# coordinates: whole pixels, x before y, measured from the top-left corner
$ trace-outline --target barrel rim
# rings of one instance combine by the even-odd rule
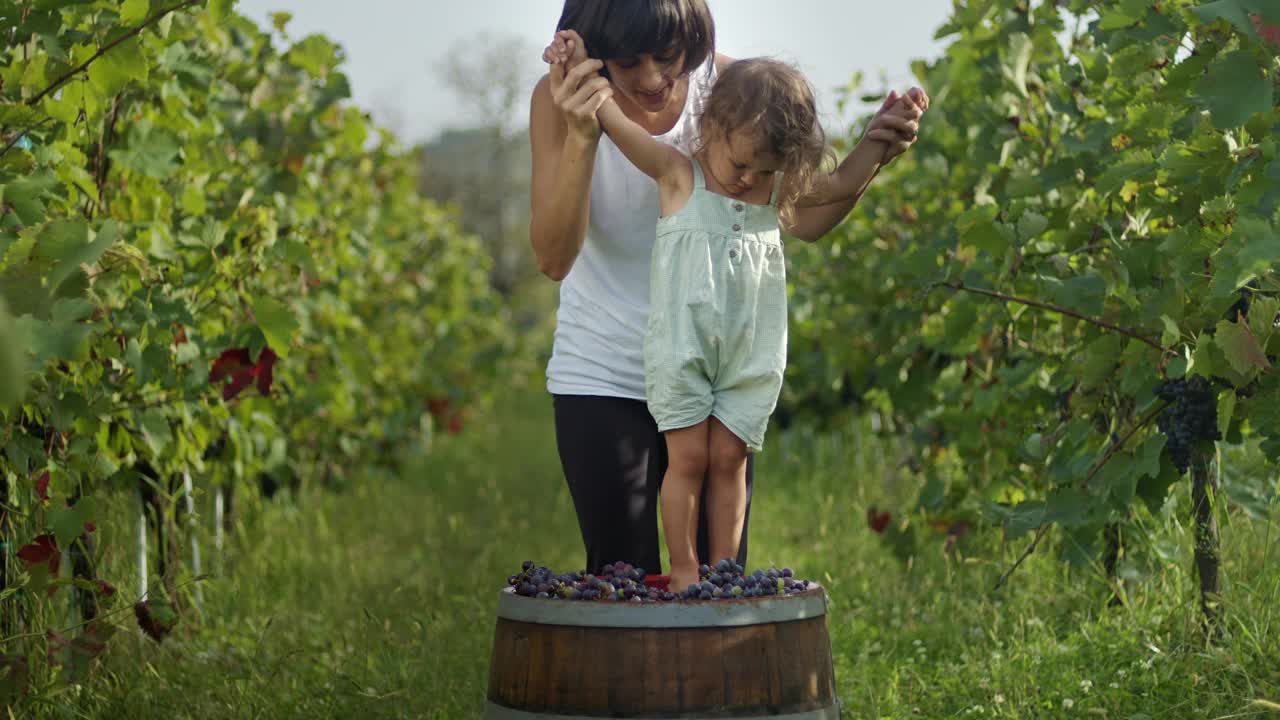
[[[513,587],[504,588],[499,594],[497,618],[539,624],[567,626],[628,628],[706,628],[743,626],[797,621],[826,616],[827,598],[824,588],[814,582],[815,588],[794,595],[707,601],[638,603],[615,601],[580,601],[532,598],[517,595]]]
[[[533,713],[516,709],[488,700],[485,709],[484,720],[590,720],[597,719],[602,716],[565,715],[542,713]],[[837,700],[834,704],[815,710],[784,714],[756,715],[758,716],[745,715],[733,716],[742,718],[767,717],[773,720],[841,720],[842,712],[841,703]],[[646,716],[646,720],[697,720],[698,716],[680,715],[667,718]],[[724,720],[725,716],[721,715],[711,716],[705,718],[715,717]]]

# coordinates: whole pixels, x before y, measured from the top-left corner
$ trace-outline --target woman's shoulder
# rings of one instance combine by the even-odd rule
[[[550,73],[543,73],[535,84],[531,93],[531,103],[543,103],[551,100]]]

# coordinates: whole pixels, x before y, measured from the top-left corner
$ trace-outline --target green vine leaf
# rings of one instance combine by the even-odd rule
[[[253,300],[252,307],[257,323],[272,350],[282,358],[287,358],[293,334],[299,330],[299,324],[289,307],[271,297],[263,297]]]
[[[1198,94],[1211,113],[1216,128],[1229,129],[1239,127],[1255,114],[1269,111],[1273,106],[1273,82],[1269,71],[1256,51],[1241,49],[1229,53],[1213,63],[1198,89]]]
[[[1247,378],[1259,370],[1267,370],[1271,368],[1271,364],[1257,339],[1249,328],[1247,323],[1224,321],[1219,322],[1216,327],[1215,342],[1222,350],[1231,368]]]

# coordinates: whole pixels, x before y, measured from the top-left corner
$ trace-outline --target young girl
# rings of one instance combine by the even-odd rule
[[[703,108],[699,141],[692,157],[658,140],[631,119],[607,95],[596,112],[600,125],[631,163],[657,182],[661,209],[651,261],[649,322],[644,345],[646,397],[649,409],[668,443],[668,467],[661,486],[661,510],[670,558],[671,587],[677,591],[699,580],[695,547],[697,507],[704,477],[709,478],[707,515],[711,558],[736,558],[746,505],[745,469],[748,453],[759,451],[782,384],[787,344],[787,298],[781,230],[793,226],[799,209],[856,200],[880,167],[884,146],[860,142],[855,156],[828,175],[819,171],[827,152],[811,86],[794,67],[767,57],[735,61],[718,77]],[[590,61],[580,40],[557,37],[543,59],[573,67]]]

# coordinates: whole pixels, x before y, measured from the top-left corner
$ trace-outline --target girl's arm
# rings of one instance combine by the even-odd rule
[[[918,130],[918,120],[928,107],[928,95],[914,87],[908,94],[900,97],[892,93],[870,125],[864,137],[833,173],[817,178],[812,192],[800,199],[793,222],[784,228],[788,234],[806,241],[816,241],[844,220],[881,168],[895,157],[906,151],[914,141]]]
[[[885,146],[883,142],[864,140],[858,144],[833,173],[817,176],[810,191],[799,199],[797,208],[809,208],[846,203],[855,204],[883,164]]]
[[[662,185],[673,187],[683,184],[682,179],[690,175],[689,161],[679,149],[655,139],[649,132],[629,118],[611,98],[603,104],[597,115],[604,131],[633,165]]]

